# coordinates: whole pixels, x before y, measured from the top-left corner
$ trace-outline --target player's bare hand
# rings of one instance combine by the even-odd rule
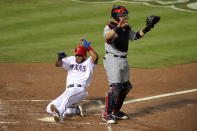
[[[119,25],[118,23],[117,27],[121,28],[119,27],[124,27],[128,25],[128,16],[123,16],[125,17],[118,17],[120,18]]]

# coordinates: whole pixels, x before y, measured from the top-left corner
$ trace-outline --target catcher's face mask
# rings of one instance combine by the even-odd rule
[[[129,13],[127,9],[125,7],[117,5],[114,5],[114,6],[111,11],[111,17],[119,21],[120,20],[119,17],[121,17],[128,16],[128,12]]]

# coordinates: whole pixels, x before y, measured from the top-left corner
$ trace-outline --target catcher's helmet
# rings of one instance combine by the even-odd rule
[[[111,9],[111,17],[117,20],[119,20],[119,17],[122,16],[127,16],[129,12],[128,11],[124,6],[117,5],[113,5],[115,6]]]
[[[83,56],[86,60],[87,54],[87,53],[86,49],[82,46],[77,46],[75,49],[75,53],[73,54],[78,55],[83,55]]]

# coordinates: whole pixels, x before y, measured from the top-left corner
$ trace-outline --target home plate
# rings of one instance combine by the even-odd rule
[[[46,117],[40,118],[37,120],[48,122],[55,122],[53,117],[48,117],[50,116]]]

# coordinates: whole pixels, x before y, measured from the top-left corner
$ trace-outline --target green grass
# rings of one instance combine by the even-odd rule
[[[131,41],[129,49],[128,60],[131,67],[146,68],[153,68],[176,65],[188,63],[197,61],[197,43],[196,45],[197,37],[197,13],[178,11],[170,8],[158,7],[150,7],[142,4],[114,3],[83,3],[73,2],[69,0],[9,0],[0,0],[0,63],[6,63],[53,63],[56,58],[56,53],[60,51],[65,51],[69,55],[73,55],[74,48],[79,44],[79,39],[83,36],[92,42],[92,46],[98,53],[100,57],[99,64],[102,64],[102,58],[105,52],[104,46],[103,31],[107,21],[111,20],[110,15],[110,10],[113,4],[118,4],[125,5],[130,12],[130,18],[129,22],[136,31],[145,27],[145,20],[147,16],[154,14],[161,16],[161,20],[152,31],[146,34],[142,39],[135,41]]]

